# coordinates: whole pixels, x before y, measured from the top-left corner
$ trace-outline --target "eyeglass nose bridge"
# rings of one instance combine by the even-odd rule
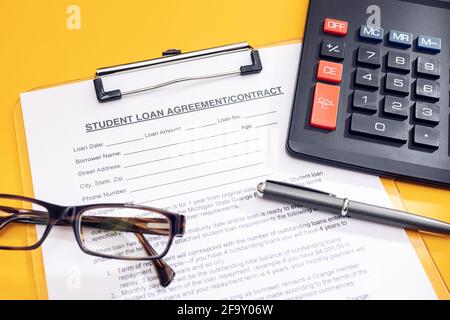
[[[52,224],[65,223],[71,224],[75,221],[77,212],[77,208],[75,207],[60,207],[53,210],[51,212]]]

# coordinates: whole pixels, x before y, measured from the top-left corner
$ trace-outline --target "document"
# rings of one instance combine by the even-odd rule
[[[402,229],[337,216],[303,207],[256,198],[256,185],[270,178],[329,191],[338,196],[382,206],[392,206],[378,177],[331,167],[291,157],[285,147],[301,45],[291,44],[261,49],[260,53],[264,69],[260,74],[182,83],[103,104],[97,102],[91,80],[23,94],[21,98],[35,194],[37,198],[58,204],[69,205],[124,202],[163,208],[187,216],[186,236],[175,240],[165,260],[176,272],[175,280],[166,289],[160,286],[150,263],[101,259],[82,253],[70,228],[55,227],[42,247],[49,297],[53,299],[401,299],[435,299],[436,295],[408,237]],[[231,71],[250,63],[249,52],[240,52],[109,77],[104,80],[106,90],[131,90],[181,77]]]

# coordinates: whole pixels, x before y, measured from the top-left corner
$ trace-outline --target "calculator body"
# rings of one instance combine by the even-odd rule
[[[368,0],[311,0],[304,39],[287,144],[288,151],[297,156],[391,177],[395,177],[450,187],[450,141],[449,137],[450,117],[449,87],[450,51],[450,3],[446,1]]]

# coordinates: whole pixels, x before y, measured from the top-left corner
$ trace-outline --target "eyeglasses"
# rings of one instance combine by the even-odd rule
[[[143,206],[123,204],[108,204],[65,207],[48,203],[38,200],[20,196],[0,194],[0,250],[33,250],[39,248],[45,240],[54,226],[73,227],[76,240],[82,251],[90,255],[104,258],[126,260],[144,260],[152,262],[161,285],[165,287],[169,285],[175,276],[175,272],[162,258],[167,254],[172,244],[174,237],[182,237],[185,232],[185,217],[164,210]],[[10,235],[16,225],[25,224],[45,225],[44,231],[39,233],[31,245],[23,246],[20,240]]]

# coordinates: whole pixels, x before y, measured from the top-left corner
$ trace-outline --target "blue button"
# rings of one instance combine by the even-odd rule
[[[376,42],[380,42],[383,40],[384,34],[384,29],[382,28],[374,27],[372,26],[362,25],[360,29],[360,38]]]
[[[420,49],[435,52],[440,52],[441,50],[441,40],[440,38],[422,35],[419,35],[417,41],[417,48]]]
[[[413,37],[411,33],[403,32],[401,31],[391,30],[389,34],[389,38],[388,39],[389,43],[406,47],[411,47],[412,43],[412,39]]]

